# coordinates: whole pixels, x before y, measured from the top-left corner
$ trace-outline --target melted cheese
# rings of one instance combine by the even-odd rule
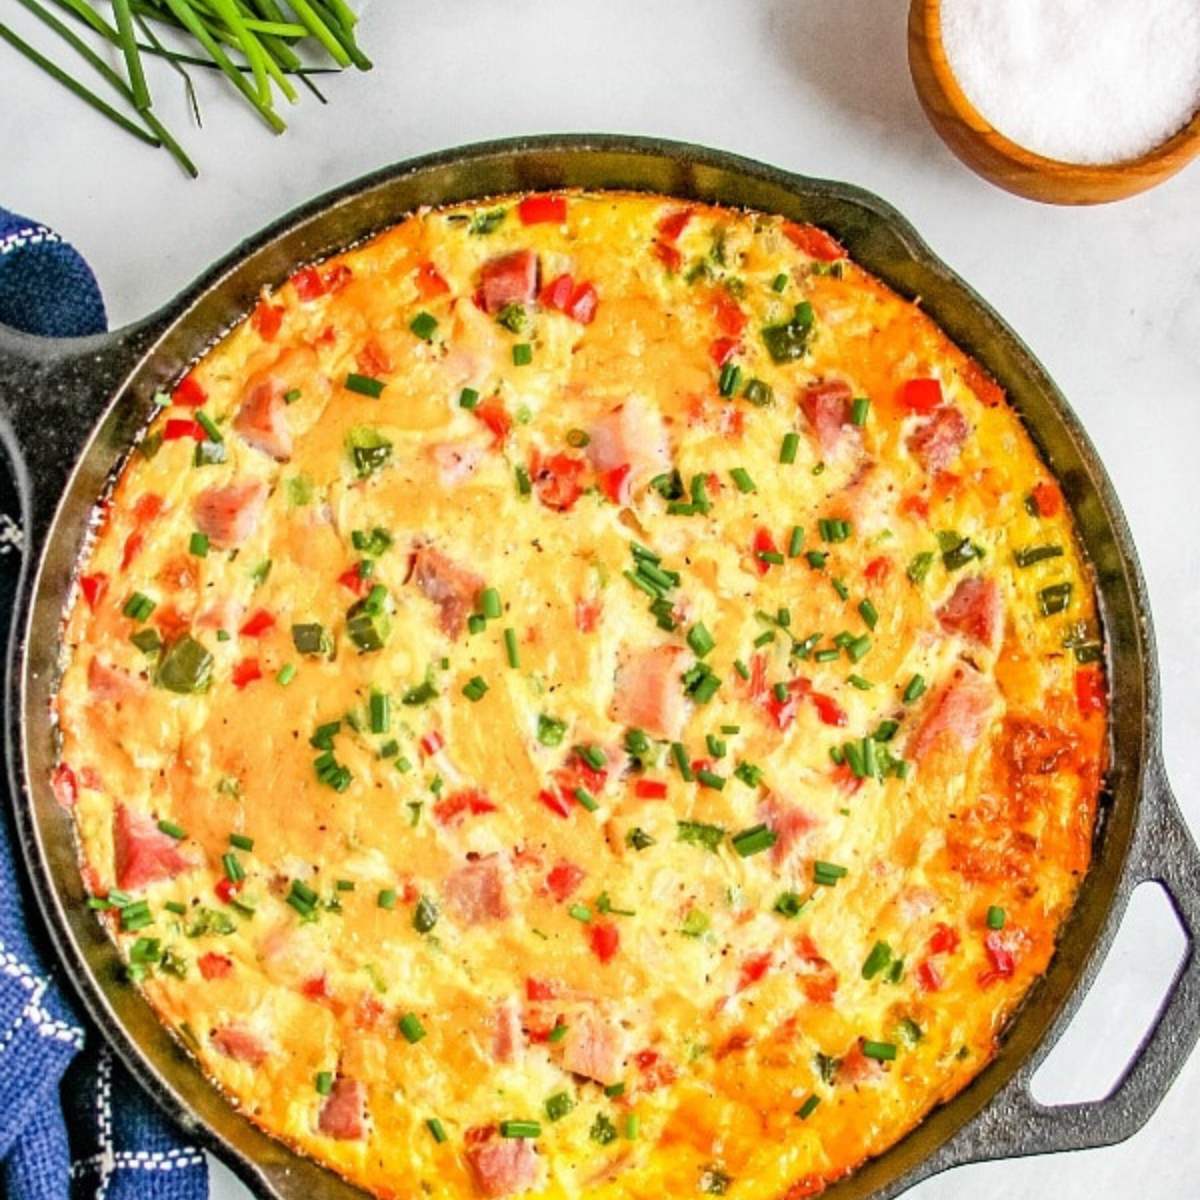
[[[745,1198],[810,1195],[886,1148],[985,1065],[1008,1016],[1046,965],[1087,863],[1106,730],[1099,673],[1063,646],[1096,639],[1091,583],[1052,483],[1001,391],[921,313],[853,264],[824,235],[759,214],[695,207],[653,196],[570,194],[563,219],[525,224],[516,199],[415,215],[362,247],[285,282],[197,366],[120,475],[67,617],[59,791],[73,798],[86,881],[95,895],[147,901],[152,922],[101,912],[152,1005],[249,1119],[379,1196],[500,1194],[635,1197],[727,1191]],[[244,537],[191,553],[207,490],[258,480],[267,499]],[[162,688],[162,657],[186,633],[212,654],[210,685],[190,695]],[[526,249],[537,254],[542,298],[497,313],[496,259]],[[283,462],[234,428],[254,390],[292,443]],[[382,648],[360,652],[347,632],[348,611],[372,587],[390,628]],[[793,322],[802,301],[813,319],[804,353],[776,363],[761,330]],[[652,550],[670,585],[659,622],[636,576],[635,542]],[[196,399],[222,436],[223,462],[193,465],[203,427],[191,427]],[[321,624],[332,651],[301,654],[291,630]],[[732,836],[763,824],[775,844],[743,858]],[[497,589],[503,615],[455,628],[481,605],[480,585]],[[364,430],[391,449],[382,465],[353,461]],[[626,753],[629,713],[653,726],[636,762]],[[508,1120],[541,1122],[530,1145],[499,1137]],[[1071,584],[1066,610],[1043,615],[1044,588]],[[696,477],[706,478],[707,511],[686,510]],[[1034,545],[1062,549],[1026,567],[1014,556]],[[346,387],[352,373],[383,384],[377,397]],[[154,602],[148,621],[126,615],[133,594]],[[419,897],[438,910],[433,929],[418,929]],[[577,747],[599,748],[603,769],[585,770]],[[411,1013],[425,1036],[410,1042],[398,1023]],[[313,765],[345,769],[338,790]],[[166,650],[129,640],[156,629]]]

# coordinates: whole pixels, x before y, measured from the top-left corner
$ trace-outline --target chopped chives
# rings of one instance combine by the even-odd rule
[[[849,597],[849,589],[842,579],[834,577],[831,581],[831,585],[841,600],[846,601]]]
[[[165,902],[164,907],[170,912],[177,915],[186,915],[187,909],[186,905],[180,902],[174,900]]]
[[[223,855],[221,861],[225,876],[232,883],[238,883],[245,879],[245,871],[236,855],[231,851]]]
[[[872,689],[874,685],[862,676],[852,672],[847,678],[847,682],[856,689],[864,691]]]
[[[721,739],[709,733],[706,737],[706,745],[710,754],[715,758],[723,758],[727,752],[727,744]]]
[[[532,488],[532,484],[527,469],[523,466],[518,465],[514,472],[518,494],[522,496],[527,496],[531,494]]]
[[[410,1012],[401,1017],[399,1024],[400,1031],[410,1044],[414,1044],[426,1037],[426,1031],[416,1014]]]
[[[989,929],[996,930],[1000,930],[1004,928],[1006,921],[1006,914],[1004,909],[998,906],[989,906],[987,913],[986,922]]]
[[[1068,581],[1042,588],[1038,593],[1038,599],[1039,611],[1043,617],[1057,614],[1066,610],[1070,606],[1073,590],[1073,584]]]
[[[353,881],[344,879],[335,880],[335,889],[338,891],[343,891],[347,892],[355,890],[355,885]]]
[[[789,275],[785,272],[780,272],[773,280],[771,286],[773,291],[777,293],[781,293],[786,290],[789,280]]]
[[[499,1129],[501,1136],[505,1138],[529,1139],[539,1137],[541,1133],[541,1126],[539,1122],[530,1120],[508,1120],[500,1122]]]
[[[192,533],[189,540],[189,552],[194,556],[203,558],[207,556],[210,544],[208,536],[198,531]]]
[[[472,702],[477,702],[481,700],[489,689],[487,683],[479,676],[473,676],[462,689],[462,694]]]
[[[220,443],[224,440],[220,431],[210,417],[200,409],[195,414],[196,423],[199,424],[207,436],[208,440],[214,443]]]
[[[316,1092],[320,1095],[324,1096],[328,1096],[332,1091],[334,1079],[333,1072],[323,1071],[316,1074],[314,1084]]]
[[[430,932],[436,924],[440,914],[436,905],[428,897],[422,896],[415,907],[412,921],[414,929],[421,934]]]
[[[757,552],[756,556],[759,561],[774,565],[782,565],[785,561],[784,555],[776,551],[768,551],[764,550]]]
[[[388,732],[391,718],[390,707],[390,698],[387,693],[371,690],[369,702],[369,716],[371,733],[384,734]]]
[[[772,910],[789,919],[797,917],[807,905],[807,901],[795,892],[784,891],[776,900]]]
[[[368,376],[355,373],[348,373],[344,385],[346,389],[369,398],[378,399],[385,387],[385,382]]]
[[[634,1140],[638,1138],[639,1134],[639,1116],[635,1113],[631,1112],[626,1115],[625,1122],[624,1136],[628,1140]]]
[[[826,552],[814,550],[809,550],[805,556],[810,566],[819,570],[824,568],[828,556]]]
[[[624,1081],[609,1085],[604,1088],[604,1094],[610,1098],[614,1098],[622,1096],[627,1088]]]
[[[671,744],[671,752],[682,777],[686,782],[693,782],[695,777],[691,767],[685,747],[679,741]]]
[[[902,698],[905,703],[912,703],[922,695],[926,689],[926,682],[924,678],[921,674],[917,673],[912,676],[905,689]]]
[[[377,906],[381,908],[389,911],[395,908],[397,901],[397,894],[395,889],[388,888],[380,890],[377,895]]]
[[[866,634],[857,638],[853,638],[845,643],[845,651],[852,662],[857,663],[868,653],[871,647],[871,640]]]
[[[515,630],[511,627],[507,627],[503,633],[507,662],[510,667],[515,669],[520,667],[519,650]]]
[[[747,383],[742,395],[751,403],[760,407],[765,407],[773,401],[773,391],[770,385],[758,378],[752,378]]]
[[[441,1121],[437,1118],[428,1118],[425,1123],[428,1130],[436,1143],[444,1143],[447,1139],[447,1135]]]
[[[286,404],[291,404],[300,399],[302,394],[301,389],[297,388],[293,388],[285,392],[283,398]]]
[[[819,1096],[811,1093],[796,1111],[796,1115],[802,1120],[805,1120],[812,1115],[821,1102]]]
[[[567,1115],[575,1106],[575,1102],[569,1093],[562,1091],[549,1096],[544,1103],[544,1108],[548,1119],[552,1122],[557,1122]]]
[[[503,609],[501,600],[498,590],[494,587],[487,587],[480,594],[480,605],[483,616],[488,619],[498,619],[502,614]]]
[[[704,658],[715,646],[715,642],[703,622],[698,622],[689,631],[686,639],[689,645],[698,658]]]
[[[897,1047],[891,1043],[881,1042],[864,1039],[862,1046],[862,1052],[864,1056],[882,1062],[895,1060],[897,1053]]]
[[[410,323],[409,328],[417,337],[425,341],[430,341],[439,323],[430,313],[423,311],[415,316]]]
[[[763,776],[762,768],[747,762],[740,762],[734,771],[734,775],[745,784],[750,787],[757,787]]]
[[[864,980],[870,980],[891,964],[893,959],[893,952],[889,944],[883,941],[877,941],[864,962],[861,973]]]
[[[568,1025],[561,1023],[555,1025],[547,1036],[547,1040],[551,1043],[557,1043],[565,1037],[568,1031]]]
[[[735,672],[744,680],[749,679],[750,675],[750,669],[743,660],[739,659],[734,662]]]
[[[771,848],[779,838],[774,830],[765,825],[760,824],[740,832],[732,837],[732,845],[737,854],[743,858],[749,857]]]
[[[578,803],[590,812],[595,812],[599,806],[598,802],[590,791],[582,786],[579,786],[574,789],[573,794]]]
[[[531,344],[527,343],[517,343],[512,348],[512,361],[515,366],[523,366],[528,365],[532,362],[533,356],[533,352]]]
[[[473,388],[465,387],[461,390],[459,397],[458,403],[461,408],[468,410],[472,410],[477,407],[480,397],[479,392]]]
[[[869,599],[863,599],[858,606],[858,610],[869,629],[874,630],[878,622],[879,616],[878,612],[875,607]]]
[[[814,865],[813,871],[814,883],[823,886],[835,886],[837,882],[848,874],[848,868],[839,865],[818,860]]]
[[[555,747],[561,744],[566,731],[566,723],[558,719],[550,717],[541,713],[538,718],[537,739],[540,744],[549,747]]]
[[[184,839],[187,835],[185,830],[177,824],[169,820],[158,820],[157,826],[160,831],[175,839],[179,840]]]
[[[851,407],[851,420],[853,425],[860,427],[864,426],[866,422],[870,407],[870,400],[865,397],[858,397],[853,400]]]
[[[785,434],[782,440],[779,457],[779,463],[789,465],[795,463],[799,444],[799,435],[793,431]]]
[[[1045,560],[1063,555],[1064,551],[1062,545],[1050,545],[1032,546],[1019,549],[1014,552],[1014,559],[1017,566],[1023,569]]]
[[[770,630],[766,630],[755,638],[752,644],[755,648],[759,648],[774,641],[776,636],[774,631]]]
[[[592,914],[590,909],[585,905],[576,903],[570,906],[567,913],[574,919],[586,923],[591,921]]]
[[[481,614],[473,613],[467,619],[467,627],[470,634],[474,635],[483,632],[486,628],[486,619]]]
[[[148,597],[139,592],[134,592],[128,599],[122,609],[124,615],[136,621],[143,622],[147,620],[156,607],[156,603]]]
[[[802,547],[804,535],[803,527],[796,525],[792,527],[789,539],[788,552],[788,556],[794,558],[799,555]]]
[[[695,772],[696,780],[704,787],[709,789],[718,791],[723,790],[726,782],[724,777],[716,773],[706,769],[702,769]]]
[[[730,475],[735,485],[741,493],[745,494],[756,491],[756,486],[753,480],[747,471],[742,467],[737,467],[730,470]]]
[[[598,771],[604,768],[607,760],[605,754],[597,745],[581,745],[575,749],[579,756],[594,770]]]
[[[276,679],[279,684],[283,686],[287,686],[295,676],[297,671],[295,664],[289,663],[282,666],[276,675]]]
[[[718,382],[718,391],[721,396],[728,398],[734,395],[741,381],[742,371],[740,366],[730,362],[725,364],[721,370]]]

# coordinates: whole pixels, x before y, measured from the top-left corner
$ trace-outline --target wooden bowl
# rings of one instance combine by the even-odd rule
[[[960,160],[991,182],[1015,194],[1044,202],[1068,205],[1098,204],[1122,199],[1158,185],[1182,169],[1200,153],[1200,110],[1172,137],[1143,156],[1115,164],[1074,164],[1042,156],[1022,147],[996,130],[977,110],[964,93],[948,62],[941,36],[941,0],[912,0],[909,13],[908,48],[910,70],[919,100],[937,133]]]

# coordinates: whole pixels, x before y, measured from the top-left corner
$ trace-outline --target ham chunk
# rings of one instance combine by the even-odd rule
[[[287,461],[292,454],[293,440],[286,416],[287,404],[283,397],[287,389],[283,380],[270,372],[261,372],[251,377],[244,393],[244,398],[234,421],[234,430],[250,445],[278,461]]]
[[[480,1190],[486,1196],[496,1198],[527,1192],[536,1184],[538,1172],[538,1159],[532,1140],[520,1138],[502,1138],[493,1130],[473,1130],[468,1132],[468,1146],[466,1156]]]
[[[965,755],[972,750],[986,729],[997,697],[994,684],[979,673],[961,666],[931,701],[921,724],[909,745],[910,757],[919,762],[939,744],[953,744]]]
[[[140,888],[150,883],[174,877],[192,865],[180,851],[176,840],[160,830],[152,817],[133,811],[120,803],[116,809],[113,834],[114,844],[115,876],[118,888],[128,890]]]
[[[537,293],[539,263],[537,256],[532,250],[525,249],[513,252],[490,260],[483,265],[480,275],[479,297],[485,312],[491,315],[497,314],[506,306],[513,303],[522,304],[532,303]]]
[[[583,1012],[568,1022],[568,1030],[561,1043],[561,1063],[565,1069],[607,1086],[620,1080],[626,1055],[625,1039],[621,1026],[592,1012]]]
[[[140,683],[126,670],[103,662],[99,658],[94,658],[88,664],[87,679],[89,692],[91,696],[98,700],[118,703],[141,689]]]
[[[800,406],[816,438],[821,451],[825,455],[831,457],[852,438],[856,438],[856,432],[851,422],[851,387],[843,381],[833,380],[810,385],[805,391],[800,401]]]
[[[961,580],[950,597],[937,611],[939,622],[946,632],[959,634],[969,641],[990,649],[996,649],[1003,627],[1002,603],[999,588],[994,580],[976,577]]]
[[[909,450],[928,472],[935,474],[946,471],[957,459],[970,432],[970,428],[965,418],[958,408],[952,405],[944,405],[934,411],[928,419],[920,424],[909,437],[906,444]]]
[[[194,517],[197,529],[208,537],[214,546],[224,549],[241,545],[254,533],[262,516],[267,497],[267,484],[257,480],[244,480],[221,486],[209,487],[198,495],[194,503]]]
[[[771,849],[771,857],[774,865],[781,866],[787,863],[797,849],[807,840],[807,836],[818,824],[817,818],[806,809],[785,802],[773,795],[768,795],[759,806],[758,819],[776,833],[776,840]]]
[[[663,645],[627,653],[621,659],[616,674],[614,694],[610,712],[613,719],[625,725],[641,729],[655,737],[678,740],[689,712],[689,706],[681,680],[686,652],[678,646]]]
[[[660,414],[641,398],[635,396],[602,417],[591,426],[588,455],[597,471],[603,474],[628,468],[630,486],[635,490],[642,488],[655,476],[669,470],[671,463],[666,433]]]
[[[211,1043],[222,1055],[251,1066],[260,1066],[268,1057],[269,1049],[265,1042],[255,1033],[240,1025],[227,1025],[213,1030],[210,1036]]]
[[[478,444],[467,442],[443,442],[431,447],[430,454],[437,468],[439,480],[444,487],[451,488],[459,485],[471,477],[478,468],[485,454],[484,448]]]
[[[438,607],[440,628],[451,638],[458,638],[465,628],[466,621],[484,584],[482,578],[459,566],[435,547],[424,545],[416,550],[413,557],[411,578],[423,595]]]
[[[444,895],[446,906],[453,916],[468,925],[477,925],[504,918],[510,914],[499,861],[493,857],[469,863],[453,872],[446,880]]]
[[[366,1135],[366,1086],[360,1081],[340,1075],[336,1080],[320,1111],[318,1125],[320,1132],[339,1140],[359,1140]]]
[[[510,999],[499,1004],[496,1010],[492,1046],[492,1054],[495,1061],[502,1063],[512,1063],[520,1059],[524,1046],[524,1037],[522,1029],[520,1011],[516,1002]]]

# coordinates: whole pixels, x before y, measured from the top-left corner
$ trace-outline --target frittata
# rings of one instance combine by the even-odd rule
[[[357,249],[304,269],[271,291],[161,402],[101,508],[66,616],[56,790],[74,814],[90,902],[118,945],[132,983],[249,1119],[380,1197],[647,1197],[724,1193],[745,1200],[810,1197],[893,1143],[988,1063],[1008,1017],[1047,965],[1088,863],[1106,746],[1106,690],[1092,584],[1060,493],[998,385],[921,311],[854,264],[828,233],[779,218],[645,194],[531,194],[416,213]]]

